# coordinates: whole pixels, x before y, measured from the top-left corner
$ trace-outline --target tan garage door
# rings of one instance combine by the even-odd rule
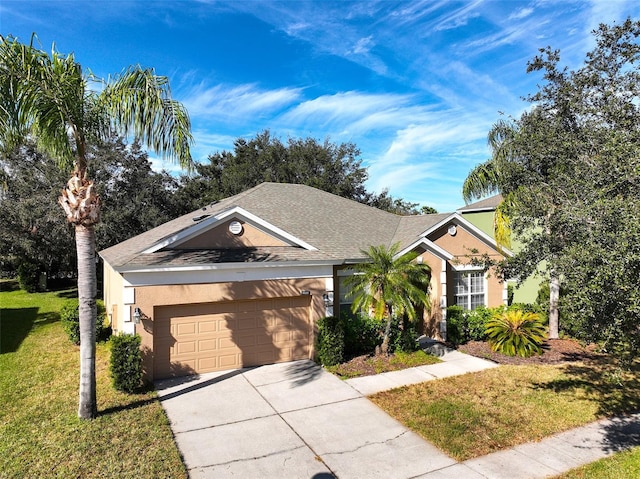
[[[310,335],[310,296],[298,296],[297,297],[156,307],[154,314],[154,377],[159,378],[208,372],[308,358]]]

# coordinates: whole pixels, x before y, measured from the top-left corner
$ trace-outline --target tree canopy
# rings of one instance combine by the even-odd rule
[[[368,173],[360,158],[360,150],[352,142],[336,144],[326,139],[322,142],[312,138],[289,138],[285,144],[266,129],[251,139],[238,138],[234,143],[234,151],[216,152],[208,157],[208,162],[195,165],[196,174],[192,176],[183,176],[180,181],[181,185],[176,194],[176,199],[185,213],[217,200],[238,194],[263,182],[292,183],[307,185],[387,211],[404,215],[436,212],[433,208],[425,207],[418,211],[418,204],[394,198],[385,190],[378,194],[367,191],[365,184],[368,178]]]
[[[640,22],[629,19],[618,25],[601,25],[594,32],[595,46],[579,69],[571,70],[560,65],[560,52],[547,46],[528,65],[528,72],[542,72],[543,83],[536,92],[527,98],[533,106],[518,118],[504,120],[501,124],[504,133],[496,144],[497,152],[499,170],[487,171],[488,178],[494,181],[493,186],[511,199],[506,208],[513,232],[525,243],[523,249],[502,266],[505,276],[526,277],[543,264],[562,281],[564,293],[560,303],[568,318],[564,330],[583,339],[597,341],[635,356],[640,345],[640,204],[640,72],[637,67],[640,56]]]

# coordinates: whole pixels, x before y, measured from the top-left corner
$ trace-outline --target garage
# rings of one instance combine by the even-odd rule
[[[154,378],[162,378],[233,369],[309,358],[312,329],[310,318],[311,297],[302,295],[293,297],[163,306],[155,307],[153,325],[154,349]]]

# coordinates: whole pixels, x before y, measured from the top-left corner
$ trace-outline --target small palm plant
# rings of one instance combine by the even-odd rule
[[[541,345],[545,339],[545,327],[538,314],[516,310],[510,310],[494,315],[487,323],[486,332],[493,351],[499,352],[506,355],[513,356],[529,357],[533,355],[542,353]]]

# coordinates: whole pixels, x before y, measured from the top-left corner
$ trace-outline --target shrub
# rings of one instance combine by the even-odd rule
[[[400,320],[394,319],[392,323],[390,338],[390,349],[389,353],[402,352],[413,352],[420,348],[417,340],[419,336],[414,324],[405,324],[404,329],[400,329]]]
[[[545,327],[537,314],[518,310],[509,310],[499,314],[497,314],[488,322],[486,332],[493,350],[511,356],[518,355],[524,357],[528,357],[542,352],[541,345],[545,338]]]
[[[343,325],[340,319],[333,316],[328,316],[318,320],[317,351],[317,358],[321,365],[328,366],[332,366],[340,363],[344,361],[345,337]]]
[[[472,311],[466,311],[460,306],[454,305],[447,308],[447,340],[455,345],[465,343],[471,340],[478,341],[484,341],[486,338],[485,330],[487,321],[497,312],[501,312],[505,309],[502,307],[491,309],[481,306]]]
[[[461,306],[454,305],[447,307],[446,312],[447,340],[455,345],[465,342],[464,329],[464,310]]]
[[[480,306],[472,311],[469,311],[464,314],[465,322],[464,332],[467,341],[482,341],[486,340],[486,329],[488,321],[496,314],[499,314],[505,310],[503,306],[495,308],[487,308],[483,306]]]
[[[20,288],[30,293],[34,293],[38,290],[40,270],[39,266],[33,263],[27,261],[20,263],[17,269],[18,279]]]
[[[381,343],[381,323],[365,314],[357,314],[343,313],[340,318],[343,325],[345,342],[345,349],[344,351],[345,357],[350,357],[373,352],[377,345]]]
[[[142,357],[140,348],[141,342],[141,337],[137,335],[120,334],[122,335],[112,336],[110,341],[111,347],[110,369],[113,385],[117,390],[129,393],[133,393],[140,389],[142,385]]]
[[[77,345],[81,344],[80,343],[79,316],[79,303],[78,299],[72,299],[65,303],[60,312],[61,322],[64,330],[67,334],[71,342]],[[96,341],[102,341],[107,340],[111,333],[111,327],[105,326],[106,312],[104,305],[101,301],[97,301]]]

